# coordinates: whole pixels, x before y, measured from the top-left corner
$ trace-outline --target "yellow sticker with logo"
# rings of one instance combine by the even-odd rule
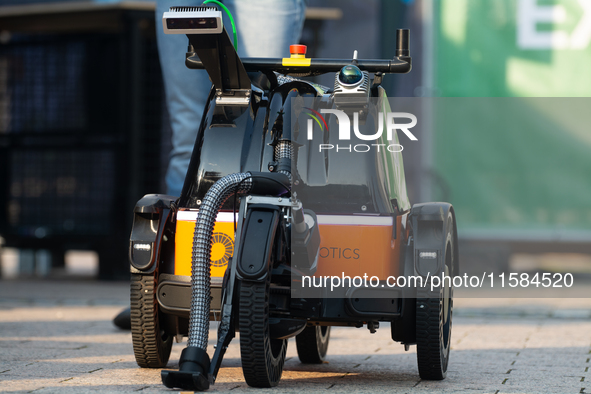
[[[223,277],[229,261],[233,254],[234,248],[234,229],[233,222],[228,222],[216,221],[212,238],[211,265],[211,277]],[[175,275],[191,276],[192,264],[192,256],[193,238],[195,226],[195,220],[177,220],[175,243]]]

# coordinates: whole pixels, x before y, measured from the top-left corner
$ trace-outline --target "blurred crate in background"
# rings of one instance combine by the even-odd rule
[[[133,206],[142,195],[161,191],[162,158],[161,147],[161,131],[163,124],[163,92],[155,40],[153,6],[114,4],[73,3],[69,9],[43,5],[0,7],[0,149],[0,234],[5,240],[5,246],[27,249],[47,249],[52,253],[54,266],[62,264],[65,251],[69,249],[97,250],[99,257],[99,278],[107,279],[128,278],[127,250]]]

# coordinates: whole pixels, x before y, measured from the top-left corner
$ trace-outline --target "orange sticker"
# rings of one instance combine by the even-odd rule
[[[231,219],[232,214],[223,213],[219,215],[214,227],[212,248],[211,255],[211,277],[223,277],[229,261],[234,252],[234,227],[232,221],[221,221],[220,219]],[[192,211],[192,215],[188,215],[190,211],[180,211],[184,213],[177,216],[177,222],[175,242],[175,275],[191,276],[192,264],[192,255],[193,239],[195,226],[196,212]]]
[[[406,237],[401,227],[406,215],[396,217],[396,238],[393,238],[393,219],[389,217],[342,216],[318,215],[319,228],[321,239],[318,266],[315,276],[340,276],[344,274],[350,276],[376,276],[382,280],[392,275],[399,275],[400,243]],[[214,229],[211,257],[211,277],[223,277],[234,249],[234,230],[231,212],[222,212],[218,216]],[[175,253],[175,275],[191,276],[193,238],[197,211],[179,211],[177,218]]]

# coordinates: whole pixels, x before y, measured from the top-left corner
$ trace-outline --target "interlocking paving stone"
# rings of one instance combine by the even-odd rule
[[[304,365],[299,363],[294,341],[290,340],[282,381],[272,392],[293,393],[324,391],[338,393],[381,393],[389,392],[412,393],[591,393],[591,318],[585,318],[591,309],[591,301],[587,299],[566,300],[548,299],[543,301],[505,298],[501,300],[483,299],[457,299],[453,325],[452,350],[447,379],[443,381],[421,381],[418,375],[414,346],[407,353],[402,346],[391,341],[389,324],[383,324],[374,335],[365,328],[333,327],[327,362],[321,365]],[[124,283],[106,283],[88,281],[83,283],[24,281],[1,281],[0,286],[0,388],[1,392],[70,393],[112,392],[171,393],[160,383],[160,369],[138,369],[133,356],[130,333],[113,327],[111,320],[127,302],[128,285]],[[257,391],[245,385],[240,362],[239,341],[236,337],[229,347],[216,383],[210,392],[252,393]],[[174,345],[168,368],[178,368],[178,356],[186,343]],[[213,353],[216,324],[211,324],[209,354]]]

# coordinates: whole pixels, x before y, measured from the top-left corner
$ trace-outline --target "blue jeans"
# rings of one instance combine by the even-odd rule
[[[164,35],[161,21],[163,13],[171,6],[196,6],[201,4],[201,0],[157,0],[156,19],[157,42],[165,89],[167,106],[170,116],[172,132],[172,148],[166,176],[167,194],[180,196],[201,118],[211,86],[207,73],[203,70],[191,70],[186,68],[184,62],[189,39],[184,35]],[[289,57],[289,44],[298,44],[305,16],[305,0],[224,0],[223,2],[233,15],[237,30],[238,40],[238,54],[242,57]],[[231,23],[222,10],[224,25],[232,40]]]

